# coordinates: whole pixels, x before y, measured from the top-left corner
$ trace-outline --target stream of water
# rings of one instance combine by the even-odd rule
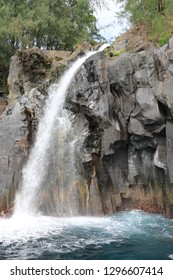
[[[97,51],[93,51],[89,52],[84,56],[79,58],[74,62],[70,68],[66,70],[59,82],[51,87],[49,91],[49,96],[46,105],[44,109],[44,114],[39,123],[36,138],[34,145],[31,150],[28,160],[22,171],[22,179],[20,184],[21,186],[19,191],[17,194],[15,202],[14,213],[15,215],[26,214],[34,214],[38,212],[39,204],[38,202],[40,189],[42,186],[48,170],[49,162],[49,149],[51,145],[51,139],[54,133],[54,127],[57,119],[59,119],[59,124],[64,123],[64,127],[66,127],[66,123],[63,116],[63,106],[66,96],[68,88],[73,78],[77,71],[88,58],[93,55],[104,50],[109,44],[104,44]],[[63,127],[61,124],[61,128]]]

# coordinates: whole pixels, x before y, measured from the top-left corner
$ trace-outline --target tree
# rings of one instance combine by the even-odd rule
[[[70,44],[71,46],[81,39],[86,40],[91,39],[98,35],[98,31],[96,27],[96,19],[93,14],[93,10],[91,6],[91,2],[87,0],[12,0],[8,0],[7,5],[4,0],[0,0],[0,7],[1,24],[0,31],[5,42],[13,48],[24,48],[27,46],[36,46],[41,47],[42,45],[46,47],[59,49],[64,48],[68,48]]]
[[[99,38],[99,32],[96,26],[96,19],[93,14],[94,12],[93,0],[7,0],[0,0],[0,72],[3,73],[3,80],[6,78],[8,71],[10,57],[14,54],[16,49],[21,49],[29,47],[43,47],[47,49],[70,49],[77,44],[87,40],[88,41]],[[97,0],[94,2],[98,5],[103,5],[104,1],[102,0]]]
[[[171,0],[117,0],[118,3],[122,3],[122,10],[120,14],[120,17],[126,17],[130,21],[133,26],[143,24],[148,29],[150,38],[154,40],[160,44],[161,45],[167,42],[167,41],[172,34],[173,26],[173,1]]]
[[[101,8],[99,9],[107,7],[107,1],[109,0],[105,1],[107,0],[92,0],[88,1],[90,2],[91,7],[96,8]],[[111,0],[113,1],[115,0]]]

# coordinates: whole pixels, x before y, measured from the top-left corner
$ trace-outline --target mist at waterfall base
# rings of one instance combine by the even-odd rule
[[[35,260],[55,259],[70,260],[77,259],[81,260],[110,259],[128,260],[133,259],[173,259],[173,220],[170,220],[160,215],[152,214],[148,214],[141,211],[121,212],[111,216],[101,217],[80,217],[78,212],[77,205],[74,205],[74,198],[76,194],[72,189],[69,193],[65,204],[64,200],[66,196],[63,192],[64,184],[67,180],[64,181],[64,174],[59,173],[59,178],[62,184],[59,190],[59,205],[55,205],[56,210],[60,217],[44,216],[40,210],[40,193],[45,183],[51,159],[53,154],[50,153],[54,137],[54,128],[58,126],[58,133],[63,132],[63,137],[58,140],[60,145],[71,131],[71,126],[68,120],[64,119],[63,106],[67,90],[76,72],[86,59],[96,52],[91,52],[84,57],[77,60],[63,76],[58,85],[54,86],[47,101],[43,117],[40,121],[35,143],[31,150],[29,158],[23,169],[20,189],[16,197],[14,210],[14,214],[11,218],[7,219],[0,218],[0,259],[16,259],[20,260],[25,259],[37,259]],[[75,147],[72,145],[63,149],[61,145],[58,154],[63,164],[65,159],[70,177],[72,183],[74,177],[78,176],[75,166]],[[64,125],[60,125],[65,121],[66,130],[63,129]],[[71,143],[75,143],[74,139],[70,137]],[[62,151],[68,149],[68,154]],[[60,170],[63,166],[58,165]],[[70,158],[66,159],[67,154]],[[69,163],[72,163],[72,169]],[[104,49],[104,45],[100,51]]]
[[[17,259],[44,260],[48,259],[69,260],[97,260],[101,259],[110,260],[143,260],[152,259],[156,260],[169,259],[173,258],[173,221],[156,214],[148,214],[141,211],[133,211],[129,212],[120,212],[114,215],[100,218],[90,217],[56,218],[52,217],[40,216],[31,217],[31,216],[18,218],[14,217],[10,219],[0,219],[0,259]]]

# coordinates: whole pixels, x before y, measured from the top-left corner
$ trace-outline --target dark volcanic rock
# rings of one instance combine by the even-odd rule
[[[32,50],[19,51],[16,55],[11,58],[11,62],[8,80],[9,90],[8,98],[1,94],[0,97],[0,160],[0,212],[6,213],[5,212],[12,207],[16,190],[21,176],[21,168],[28,155],[29,146],[33,143],[37,126],[47,94],[47,89],[49,84],[49,80],[55,80],[62,71],[67,63],[67,60],[69,56],[69,52],[44,51],[36,49],[30,49]]]
[[[173,217],[173,191],[172,187],[173,179],[173,165],[172,144],[173,140],[172,113],[173,81],[172,70],[172,49],[165,48],[159,49],[155,48],[149,51],[143,51],[136,54],[132,53],[124,53],[119,56],[109,58],[103,54],[98,54],[88,59],[77,74],[66,98],[66,108],[78,114],[82,114],[89,123],[89,129],[82,147],[83,153],[81,161],[85,169],[85,174],[90,192],[89,202],[90,206],[89,214],[111,213],[117,210],[134,209],[142,209],[151,212],[163,213],[170,217]],[[97,195],[92,193],[94,188],[97,190]]]
[[[107,52],[100,53],[92,56],[83,64],[74,78],[67,95],[64,107],[71,116],[73,131],[76,136],[76,149],[78,160],[77,167],[78,173],[74,190],[79,196],[78,207],[81,215],[98,215],[109,214],[119,210],[138,209],[165,214],[173,218],[173,105],[173,45],[171,39],[168,46],[159,49],[152,46],[144,47],[140,44],[140,49],[136,47],[135,51],[125,52],[119,55],[107,56]],[[36,56],[31,52],[32,59],[23,72],[23,63],[27,63],[26,53],[12,58],[9,80],[10,93],[7,107],[1,116],[1,160],[0,167],[2,171],[0,182],[1,197],[5,196],[10,207],[9,192],[13,194],[17,187],[20,174],[21,166],[28,153],[28,148],[34,140],[34,132],[37,128],[37,125],[47,93],[46,82],[54,79],[61,69],[55,67],[52,57],[44,57],[49,54],[38,52]],[[51,193],[55,206],[58,202],[59,192],[58,188],[59,182],[55,177],[56,171],[55,165],[53,163],[55,174],[49,166],[50,175]],[[40,207],[46,209],[46,199],[48,195],[44,193],[42,199],[42,203]],[[57,214],[52,204],[52,213]],[[36,66],[37,58],[41,62]],[[52,157],[56,158],[56,152]]]

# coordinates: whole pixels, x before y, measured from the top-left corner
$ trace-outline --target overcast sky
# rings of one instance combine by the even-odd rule
[[[109,9],[106,9],[98,10],[95,15],[98,21],[98,23],[97,25],[100,30],[101,35],[106,38],[106,40],[110,41],[110,42],[115,40],[116,37],[124,32],[127,27],[126,23],[125,22],[120,24],[116,15],[116,12],[119,11],[119,6],[111,1],[107,1],[107,5]]]

